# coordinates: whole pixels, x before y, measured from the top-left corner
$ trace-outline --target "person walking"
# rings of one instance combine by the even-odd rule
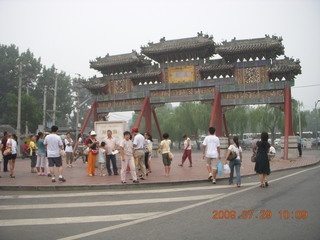
[[[164,133],[163,135],[163,139],[160,144],[160,148],[162,152],[162,158],[165,169],[165,176],[169,176],[170,174],[172,158],[170,150],[171,140],[169,139],[169,135],[168,133]]]
[[[112,131],[111,130],[107,130],[106,147],[106,152],[107,150],[106,157],[106,165],[109,177],[110,176],[112,175],[111,166],[112,163],[113,174],[115,175],[119,175],[118,172],[118,170],[116,162],[116,157],[114,151],[117,150],[118,146],[116,140],[112,135]]]
[[[134,155],[136,159],[136,171],[141,180],[143,180],[147,179],[147,174],[146,170],[145,161],[144,146],[145,140],[144,136],[140,133],[137,127],[133,127],[132,129],[133,137],[134,135],[133,143],[134,151]],[[138,170],[140,169],[142,174],[140,175],[138,174]]]
[[[127,167],[129,164],[130,170],[130,171],[133,181],[133,183],[139,183],[138,179],[137,181],[137,176],[135,166],[133,155],[134,150],[133,149],[133,144],[131,140],[131,135],[129,131],[125,131],[124,134],[124,138],[120,143],[121,166],[121,183],[125,184],[126,182],[126,175]]]
[[[270,148],[270,144],[268,142],[268,133],[266,132],[262,132],[261,135],[261,140],[256,142],[257,150],[255,169],[256,173],[259,174],[260,186],[260,187],[264,188],[269,186],[267,179],[267,176],[270,175],[270,165],[268,157],[268,153]]]
[[[37,173],[36,169],[37,157],[37,151],[38,149],[36,143],[36,136],[34,135],[33,134],[30,138],[29,147],[30,151],[31,165],[31,173]]]
[[[100,176],[105,176],[107,175],[103,173],[103,171],[105,166],[106,152],[106,144],[105,142],[101,142],[101,144],[99,150],[98,158],[99,166]]]
[[[17,155],[17,137],[14,133],[13,135],[9,135],[8,138],[6,145],[7,145],[6,149],[11,149],[11,153],[7,155],[6,156],[8,161],[10,173],[10,178],[15,178],[14,171],[15,166],[15,162]]]
[[[29,148],[27,143],[26,140],[22,148],[22,159],[25,159],[23,158],[29,157],[28,154],[27,149],[28,151],[28,147]]]
[[[298,147],[299,157],[302,157],[302,151],[301,138],[300,134],[297,133],[296,136],[298,137],[297,144],[298,142]]]
[[[45,138],[43,143],[47,150],[47,155],[49,164],[50,172],[52,178],[52,182],[56,182],[55,177],[55,175],[54,166],[58,167],[59,178],[57,179],[61,182],[66,182],[66,180],[63,176],[63,171],[61,153],[60,151],[63,149],[63,143],[61,137],[57,136],[58,131],[58,127],[56,126],[52,126],[51,129],[51,134],[47,135]]]
[[[234,168],[236,169],[237,179],[237,187],[240,187],[241,185],[241,180],[240,171],[242,160],[242,149],[239,145],[239,141],[237,136],[234,136],[233,139],[233,144],[232,144],[228,147],[228,151],[225,160],[225,164],[227,164],[227,161],[229,161],[230,172],[229,185],[233,185],[234,172]],[[231,152],[235,152],[236,154],[236,158],[233,160],[228,160],[228,158],[230,156]]]
[[[206,159],[207,163],[207,168],[209,175],[208,180],[212,180],[212,184],[216,184],[217,169],[219,163],[221,163],[220,158],[221,160],[220,149],[220,142],[219,138],[215,135],[215,129],[214,127],[210,127],[208,131],[209,131],[209,135],[205,137],[204,141],[203,142],[203,159],[207,158]]]
[[[3,159],[2,150],[3,146],[1,141],[0,144],[0,150],[1,148],[0,155],[0,172],[1,170],[1,166]],[[0,177],[1,179],[1,174]]]
[[[1,141],[2,145],[3,162],[3,172],[8,172],[8,158],[3,154],[6,148],[6,144],[9,137],[10,133],[5,131],[3,137]]]
[[[87,172],[89,176],[95,176],[95,167],[96,157],[98,153],[99,142],[95,139],[97,135],[95,131],[91,131],[90,133],[90,137],[87,141],[87,147],[89,147],[88,157]]]
[[[36,142],[38,150],[37,158],[36,167],[38,174],[38,176],[46,176],[45,170],[46,162],[46,149],[43,143],[44,141],[44,134],[41,132],[39,132],[37,136]]]
[[[147,171],[147,175],[149,173],[151,173],[151,161],[152,149],[153,145],[152,147],[152,141],[153,143],[152,137],[150,133],[146,132],[144,135],[145,139],[145,163]]]
[[[71,138],[71,134],[69,131],[66,135],[66,139],[64,139],[65,147],[66,158],[66,162],[68,169],[70,166],[70,168],[72,167],[72,163],[74,158],[73,153],[73,146],[74,144],[72,139]]]
[[[182,158],[182,163],[178,165],[182,167],[183,167],[183,165],[187,157],[189,159],[189,163],[190,163],[189,167],[192,167],[192,163],[191,148],[191,142],[190,138],[186,135],[183,136],[184,142],[184,152]]]

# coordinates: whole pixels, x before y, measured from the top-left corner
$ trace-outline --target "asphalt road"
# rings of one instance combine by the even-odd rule
[[[23,192],[5,191],[0,191],[0,237],[5,240],[70,239],[155,239],[181,239],[185,240],[204,239],[257,239],[261,240],[268,239],[320,239],[320,193],[319,189],[320,177],[320,164],[312,167],[289,170],[274,173],[269,177],[270,187],[263,189],[258,186],[257,177],[242,178],[242,187],[229,186],[226,180],[220,181],[215,185],[209,182],[205,183],[167,186],[139,187],[131,186],[126,189],[91,191],[74,191],[52,192],[28,191]]]

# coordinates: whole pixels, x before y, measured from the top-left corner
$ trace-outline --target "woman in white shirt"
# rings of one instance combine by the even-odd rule
[[[240,187],[241,185],[241,180],[240,171],[242,160],[242,149],[239,145],[238,137],[234,135],[233,140],[233,144],[232,144],[229,146],[225,161],[225,164],[227,164],[227,161],[229,161],[230,171],[229,185],[233,185],[233,182],[234,168],[236,168],[237,180],[237,187]],[[236,153],[236,157],[234,160],[228,160],[229,154],[230,156],[231,152],[235,152]]]
[[[13,135],[11,135],[8,141],[9,141],[10,141],[11,145],[11,150],[12,152],[11,157],[8,162],[9,162],[10,174],[10,178],[15,178],[14,174],[15,162],[17,155],[17,137],[14,133]],[[8,146],[8,142],[7,141],[7,144]]]

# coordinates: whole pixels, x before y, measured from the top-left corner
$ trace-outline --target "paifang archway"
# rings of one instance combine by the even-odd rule
[[[82,84],[96,96],[96,100],[93,104],[90,113],[94,111],[95,120],[103,119],[109,112],[130,111],[141,111],[136,126],[139,127],[141,118],[145,116],[146,124],[146,131],[151,132],[152,113],[155,118],[160,137],[162,135],[155,113],[155,108],[166,103],[174,102],[193,101],[209,102],[213,105],[210,126],[216,125],[217,136],[222,137],[223,131],[223,122],[227,133],[227,127],[224,116],[224,110],[239,105],[264,104],[271,104],[280,105],[284,111],[285,117],[284,159],[288,159],[289,136],[293,136],[291,97],[291,88],[294,84],[294,77],[302,72],[299,60],[295,60],[284,56],[284,48],[281,37],[267,35],[263,38],[225,41],[219,44],[213,41],[213,37],[199,33],[196,37],[172,40],[161,39],[158,43],[149,43],[141,48],[141,54],[134,51],[130,53],[96,58],[96,60],[90,62],[90,67],[101,72],[104,76],[99,78],[95,77]],[[215,55],[215,59],[210,59]],[[216,59],[217,55],[221,58]]]

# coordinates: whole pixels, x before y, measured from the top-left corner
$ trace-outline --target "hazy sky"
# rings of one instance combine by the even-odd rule
[[[87,78],[99,73],[89,68],[89,61],[101,56],[127,53],[134,49],[140,52],[140,46],[145,45],[150,41],[157,42],[165,36],[167,40],[197,36],[197,32],[202,31],[214,36],[214,41],[219,43],[224,40],[255,38],[265,37],[265,34],[282,36],[286,56],[300,59],[302,68],[302,74],[297,76],[292,94],[295,99],[303,102],[305,110],[314,108],[316,100],[320,99],[319,63],[320,49],[320,0],[314,0],[213,0],[162,0],[158,1],[146,0],[119,0],[115,1],[97,0],[0,0],[0,44],[16,44],[22,52],[29,48],[37,57],[41,57],[42,63],[48,67],[55,63],[55,67],[66,72],[74,77],[76,72]]]

